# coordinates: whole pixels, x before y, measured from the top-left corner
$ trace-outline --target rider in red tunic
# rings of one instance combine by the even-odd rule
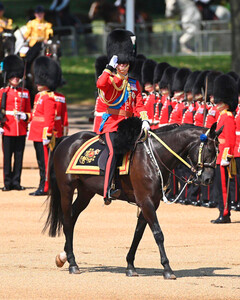
[[[217,124],[217,130],[223,128],[222,132],[218,137],[220,143],[219,148],[219,153],[217,159],[217,164],[216,175],[214,183],[215,189],[215,196],[218,201],[218,205],[220,213],[219,217],[215,220],[210,221],[215,224],[224,223],[231,223],[230,214],[230,202],[231,200],[229,196],[229,176],[230,168],[229,170],[230,161],[233,156],[236,139],[236,127],[234,118],[233,113],[236,109],[238,104],[238,95],[237,84],[235,80],[228,75],[223,74],[217,77],[214,82],[214,86],[213,91],[214,101],[220,113]]]
[[[106,165],[104,181],[104,191],[103,195],[105,204],[110,204],[112,198],[119,198],[121,191],[117,189],[112,189],[111,186],[116,164],[116,156],[114,152],[114,148],[116,133],[120,122],[127,118],[132,117],[134,112],[142,118],[142,127],[146,129],[150,129],[146,110],[143,104],[139,82],[128,77],[128,72],[134,62],[136,50],[135,38],[134,34],[126,30],[118,29],[113,31],[108,35],[107,42],[107,53],[110,60],[109,63],[97,81],[97,86],[101,99],[107,106],[105,113],[102,116],[102,121],[97,131],[98,134],[104,134],[104,139],[109,151],[109,154]],[[135,112],[133,109],[135,106]]]

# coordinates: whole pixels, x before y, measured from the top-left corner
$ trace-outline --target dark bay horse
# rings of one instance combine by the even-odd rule
[[[163,272],[164,279],[176,279],[176,278],[170,266],[164,247],[164,237],[157,218],[156,211],[163,196],[162,188],[167,184],[169,176],[169,169],[172,170],[181,162],[155,138],[151,136],[144,142],[138,143],[132,155],[129,175],[120,176],[122,190],[122,194],[118,199],[134,203],[141,209],[131,247],[127,255],[127,268],[126,272],[127,276],[138,276],[134,264],[135,254],[147,224],[151,229],[160,252],[161,260],[164,269]],[[62,266],[67,259],[69,263],[69,273],[79,274],[80,272],[73,251],[73,237],[74,227],[79,215],[88,205],[95,194],[103,195],[103,176],[87,175],[66,174],[66,170],[74,154],[84,142],[95,136],[93,132],[80,132],[68,137],[67,137],[57,146],[53,157],[53,161],[56,178],[56,182],[51,175],[51,186],[48,217],[44,228],[44,232],[49,226],[49,236],[55,236],[60,233],[62,226],[66,238],[64,252],[57,256],[56,261],[58,267]],[[188,125],[169,125],[153,132],[166,143],[177,154],[184,159],[188,158],[195,170],[198,171],[198,181],[205,185],[212,183],[218,148],[218,136],[222,131],[215,132],[216,122],[210,129]],[[74,189],[77,189],[77,197],[73,203]],[[204,143],[199,139],[202,135],[206,138]]]

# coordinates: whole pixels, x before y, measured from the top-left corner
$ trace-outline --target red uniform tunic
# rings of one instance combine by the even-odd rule
[[[166,124],[168,123],[170,113],[172,109],[171,102],[167,95],[163,95],[162,97],[162,101],[163,105],[160,113],[159,121],[159,125]]]
[[[155,111],[155,105],[157,101],[157,99],[155,93],[154,94],[153,92],[148,95],[146,100],[144,104],[146,108],[148,116],[148,120],[149,120],[151,127],[153,124],[154,117]]]
[[[107,108],[107,104],[104,103],[98,95],[95,105],[94,118],[93,131],[96,132],[99,130],[101,122],[102,122],[102,115],[106,112]]]
[[[35,96],[33,112],[32,112],[30,120],[31,121],[30,126],[28,139],[34,141],[38,142],[42,142],[44,140],[42,139],[47,139],[47,136],[51,136],[53,131],[55,120],[56,109],[56,105],[53,92],[49,92],[43,91],[45,92],[40,92]]]
[[[194,103],[191,103],[187,108],[183,115],[182,122],[182,124],[193,124],[194,119],[194,115],[196,111],[196,109]]]
[[[15,88],[8,86],[10,87],[2,88],[0,90],[0,99],[2,99],[2,96],[3,92],[7,92],[6,107],[6,120],[3,126],[4,131],[3,135],[8,136],[22,136],[26,135],[27,129],[27,122],[23,120],[19,120],[16,116],[17,111],[18,112],[24,112],[30,115],[31,111],[30,96],[29,91],[25,88],[22,93],[22,88]]]
[[[223,130],[221,134],[219,136],[219,143],[220,141],[219,149],[219,153],[217,159],[217,164],[220,164],[222,159],[228,160],[227,159],[228,157],[232,157],[234,153],[234,149],[236,140],[236,127],[234,117],[232,113],[226,110],[223,110],[220,114],[217,122],[217,126],[216,131],[220,129],[224,125]]]
[[[161,95],[157,93],[156,96],[157,98],[155,104],[155,108],[153,120],[153,126],[152,124],[151,129],[155,129],[158,128],[159,124],[160,112],[161,112],[162,104],[162,97]]]
[[[204,126],[204,111],[205,107],[204,103],[199,103],[199,105],[194,116],[194,125],[199,126]],[[207,105],[206,108],[207,109],[208,109]]]
[[[184,95],[182,95],[179,99],[177,103],[174,107],[174,108],[171,113],[169,120],[169,124],[178,123],[176,124],[181,124],[185,106],[183,102],[182,101],[184,97]]]
[[[239,104],[236,110],[235,120],[236,130],[236,141],[234,149],[234,157],[240,157],[240,106]]]
[[[56,105],[56,111],[54,127],[54,135],[58,138],[62,137],[63,135],[67,135],[68,131],[68,117],[66,101],[65,97],[63,94],[56,92],[54,92],[54,97]]]
[[[216,105],[214,105],[209,108],[206,118],[204,127],[211,128],[212,125],[216,122],[217,122],[219,115],[219,110],[218,110]]]
[[[118,125],[124,119],[133,115],[133,112],[138,115],[140,114],[142,119],[147,119],[147,114],[146,109],[143,103],[140,86],[138,81],[128,78],[127,79],[128,83],[125,92],[122,89],[121,91],[117,90],[123,85],[124,81],[119,75],[115,75],[111,73],[108,69],[105,69],[97,81],[97,87],[104,93],[101,97],[103,102],[106,101],[107,103],[107,109],[103,115],[101,124],[99,129],[97,129],[97,133],[100,134],[117,131]],[[128,92],[127,89],[131,89]],[[105,100],[102,98],[104,96]],[[114,104],[118,103],[118,105]]]

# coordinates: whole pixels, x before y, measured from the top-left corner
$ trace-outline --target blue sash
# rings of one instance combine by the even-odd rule
[[[118,105],[114,106],[112,105],[118,102],[122,95],[122,94],[116,99],[114,101],[111,105],[109,105],[110,108],[119,109],[121,108],[123,104],[127,101],[129,96],[129,93],[126,88],[125,91],[125,93],[122,100]],[[103,128],[105,123],[107,120],[111,115],[112,114],[105,113],[102,115],[102,119],[99,129],[100,133],[101,132]],[[136,80],[131,79],[130,78],[129,83],[136,83]]]

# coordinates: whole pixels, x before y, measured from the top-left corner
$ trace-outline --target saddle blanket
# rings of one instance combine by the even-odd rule
[[[68,174],[85,174],[98,175],[102,175],[108,154],[106,150],[106,146],[99,142],[99,134],[84,143],[76,152],[70,162],[66,172]],[[121,160],[120,164],[118,167],[119,175],[127,175],[129,171],[130,157],[130,152],[127,152]]]

